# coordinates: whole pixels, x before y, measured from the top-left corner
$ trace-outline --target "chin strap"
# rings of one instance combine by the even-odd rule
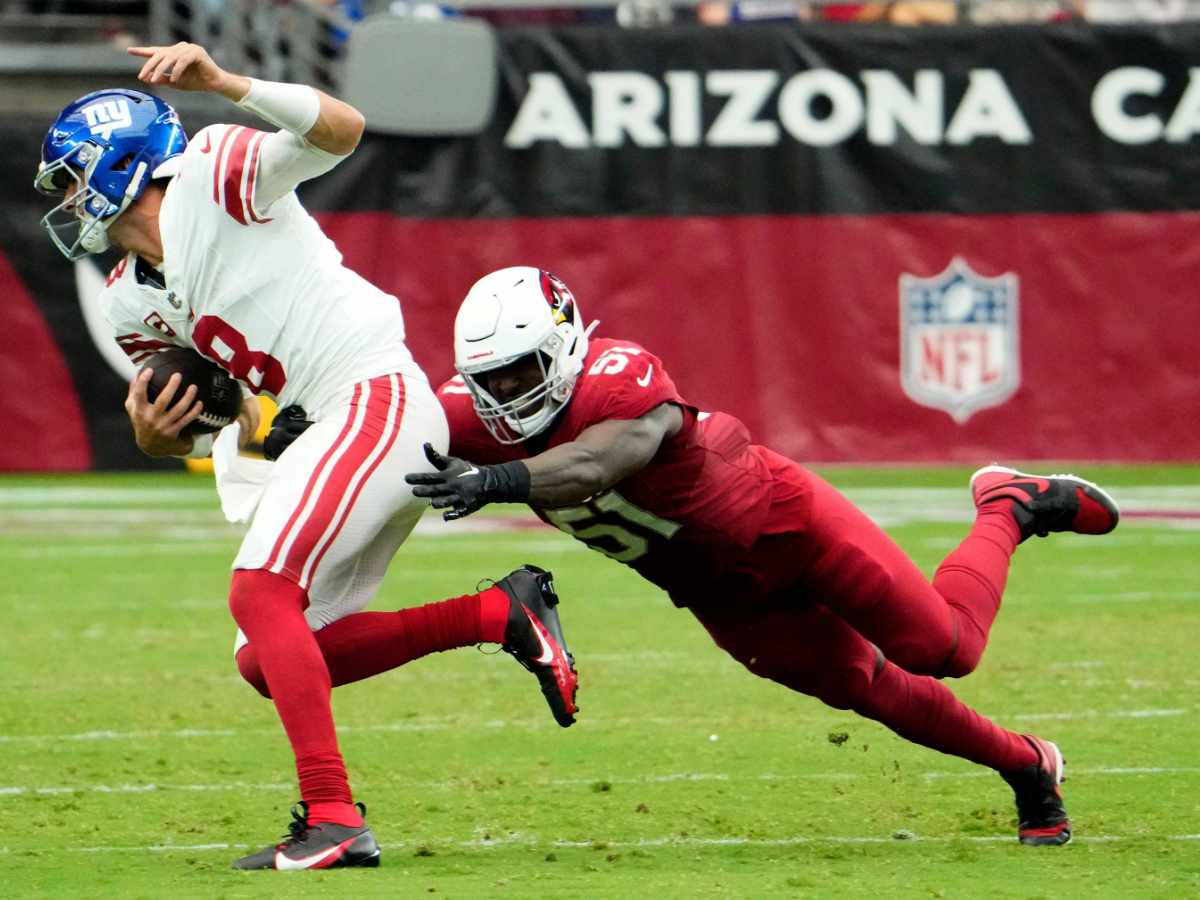
[[[80,244],[89,254],[97,254],[108,250],[111,245],[107,232],[108,226],[127,209],[140,194],[148,169],[146,162],[142,161],[138,165],[125,191],[120,204],[115,212],[104,218],[90,217],[82,220],[81,229],[87,229],[81,235]]]

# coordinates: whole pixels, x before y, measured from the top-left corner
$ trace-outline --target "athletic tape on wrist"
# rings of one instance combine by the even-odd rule
[[[250,90],[236,104],[272,124],[302,137],[312,129],[320,115],[320,100],[316,90],[306,85],[263,81],[250,77]]]

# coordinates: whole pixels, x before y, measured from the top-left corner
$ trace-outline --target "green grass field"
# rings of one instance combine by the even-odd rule
[[[1066,793],[1077,839],[1062,849],[1022,848],[1015,841],[1011,793],[996,775],[906,743],[878,726],[754,678],[716,649],[693,619],[633,573],[550,530],[422,530],[402,549],[373,608],[395,608],[459,594],[528,560],[553,568],[563,600],[563,623],[581,672],[580,722],[568,731],[555,727],[532,678],[506,656],[458,650],[334,692],[350,775],[385,851],[379,870],[308,873],[233,872],[229,862],[281,835],[296,795],[291,757],[272,707],[239,679],[232,663],[227,570],[240,534],[220,518],[210,481],[192,475],[0,478],[0,681],[0,897],[858,897],[1180,897],[1200,895],[1200,729],[1197,725],[1197,614],[1200,591],[1200,467],[1090,468],[1130,514],[1108,538],[1061,536],[1022,546],[984,664],[955,691],[1007,727],[1037,732],[1060,743],[1069,761]],[[929,572],[956,542],[970,514],[965,470],[824,470],[824,474],[862,503]]]

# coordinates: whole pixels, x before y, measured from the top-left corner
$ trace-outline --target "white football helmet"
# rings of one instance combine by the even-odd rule
[[[567,286],[553,274],[534,267],[511,267],[492,272],[475,283],[463,301],[456,318],[454,332],[455,366],[473,397],[475,412],[496,440],[503,444],[517,444],[546,429],[570,398],[587,353],[588,336],[597,323],[585,330],[577,303]],[[510,364],[534,353],[542,371],[542,380],[536,387],[505,403],[498,402],[478,376]]]

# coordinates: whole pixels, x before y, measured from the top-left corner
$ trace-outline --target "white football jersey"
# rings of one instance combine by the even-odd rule
[[[398,300],[343,266],[341,254],[299,202],[294,189],[299,182],[331,169],[341,158],[318,149],[286,131],[267,133],[236,125],[214,125],[201,130],[189,144],[166,191],[159,218],[164,260],[158,273],[129,253],[111,272],[99,301],[120,345],[135,363],[144,363],[151,353],[168,346],[190,346],[225,368],[253,392],[268,394],[282,406],[299,404],[312,415],[342,387],[379,375],[394,373],[425,378],[404,343],[404,323]]]

